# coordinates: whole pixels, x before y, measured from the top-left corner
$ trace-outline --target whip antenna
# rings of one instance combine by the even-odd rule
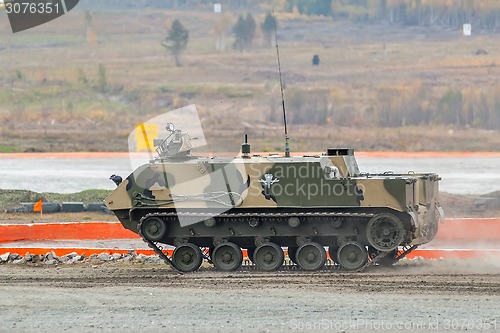
[[[277,30],[276,19],[274,14],[274,10],[272,10],[272,14],[274,26],[275,39],[276,45],[277,58],[279,74],[280,81],[280,85],[282,101],[283,119],[284,123],[285,143],[285,157],[290,157],[290,150],[288,141],[289,139],[287,129],[286,112],[285,108],[284,93],[280,62],[279,51],[278,41],[277,34]]]

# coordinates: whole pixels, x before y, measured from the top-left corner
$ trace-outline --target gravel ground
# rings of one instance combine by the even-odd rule
[[[500,266],[495,258],[479,262],[422,260],[405,261],[389,270],[376,267],[362,273],[284,271],[273,273],[242,271],[227,273],[203,269],[194,273],[179,275],[163,266],[119,263],[109,263],[97,265],[84,264],[67,266],[42,266],[5,264],[0,266],[0,332],[88,332],[92,331],[133,332],[155,330],[162,332],[301,332],[315,331],[334,332],[396,332],[411,331],[420,332],[439,331],[496,332],[500,330]]]

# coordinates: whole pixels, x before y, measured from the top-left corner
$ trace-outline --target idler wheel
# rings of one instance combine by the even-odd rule
[[[243,257],[241,249],[235,244],[230,242],[217,245],[213,251],[212,261],[215,267],[220,270],[225,271],[233,271],[237,269],[241,266]]]
[[[256,248],[253,257],[255,265],[261,270],[266,271],[274,271],[281,267],[283,263],[284,259],[284,255],[283,251],[281,247],[274,243],[264,243]]]
[[[367,227],[366,234],[369,244],[376,249],[380,251],[391,251],[397,248],[402,243],[406,234],[403,222],[392,214],[378,214],[369,221]]]
[[[141,228],[141,232],[144,237],[149,240],[154,242],[159,241],[163,238],[167,230],[167,226],[165,221],[158,217],[149,217],[142,223]]]
[[[200,267],[202,263],[203,257],[201,249],[197,246],[191,243],[182,244],[175,248],[172,259],[174,265],[179,271],[186,272],[191,272],[196,270]]]
[[[315,242],[307,242],[300,246],[297,250],[296,257],[296,261],[299,267],[305,270],[310,271],[318,270],[324,266],[326,261],[326,252],[323,246]]]
[[[347,270],[357,270],[363,267],[367,263],[368,259],[368,255],[367,251],[365,247],[359,243],[354,241],[349,241],[341,246],[338,250],[337,255],[339,265],[343,268]]]
[[[296,260],[296,252],[297,254],[298,247],[288,247],[288,256],[291,261],[295,264],[298,264]]]

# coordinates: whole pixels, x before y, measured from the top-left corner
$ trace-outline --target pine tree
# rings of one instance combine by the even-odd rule
[[[235,35],[235,40],[233,46],[235,48],[242,52],[244,48],[245,34],[245,21],[242,15],[241,14],[238,18],[237,22],[233,28],[233,31]]]
[[[252,15],[249,13],[246,18],[246,27],[248,35],[247,36],[247,40],[249,47],[250,47],[254,37],[256,29],[256,23]]]
[[[181,24],[179,20],[176,19],[172,24],[167,36],[162,43],[162,47],[163,46],[168,49],[173,56],[175,60],[176,66],[181,66],[180,57],[182,53],[186,48],[188,42],[189,36],[189,31]]]
[[[268,13],[265,18],[262,24],[261,25],[261,29],[263,34],[264,42],[267,47],[271,46],[272,37],[275,29],[275,27],[277,24],[275,25],[275,19],[271,13]]]
[[[233,47],[237,49],[241,52],[250,49],[255,34],[256,24],[254,19],[251,14],[247,14],[246,18],[240,15],[237,22],[233,28],[233,32],[235,33],[235,41]]]

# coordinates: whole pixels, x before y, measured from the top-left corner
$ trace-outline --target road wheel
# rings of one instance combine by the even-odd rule
[[[237,269],[241,266],[242,262],[242,252],[240,248],[236,244],[229,242],[217,245],[213,251],[212,261],[215,267],[220,270],[225,271],[233,271]]]
[[[283,251],[281,247],[274,243],[264,243],[256,248],[253,257],[255,261],[256,266],[261,270],[266,271],[274,271],[281,267],[283,263],[284,259],[284,255]]]
[[[173,252],[172,260],[174,265],[179,271],[186,272],[191,272],[196,270],[200,267],[202,263],[203,257],[201,249],[197,246],[191,243],[180,244]]]
[[[368,259],[368,255],[367,251],[365,247],[359,243],[354,241],[349,241],[341,246],[338,250],[337,255],[339,265],[343,268],[347,270],[352,271],[360,269],[367,263]]]
[[[300,246],[297,251],[296,256],[296,260],[299,267],[305,270],[310,271],[318,270],[324,266],[326,261],[326,252],[323,246],[315,242],[307,242]]]

